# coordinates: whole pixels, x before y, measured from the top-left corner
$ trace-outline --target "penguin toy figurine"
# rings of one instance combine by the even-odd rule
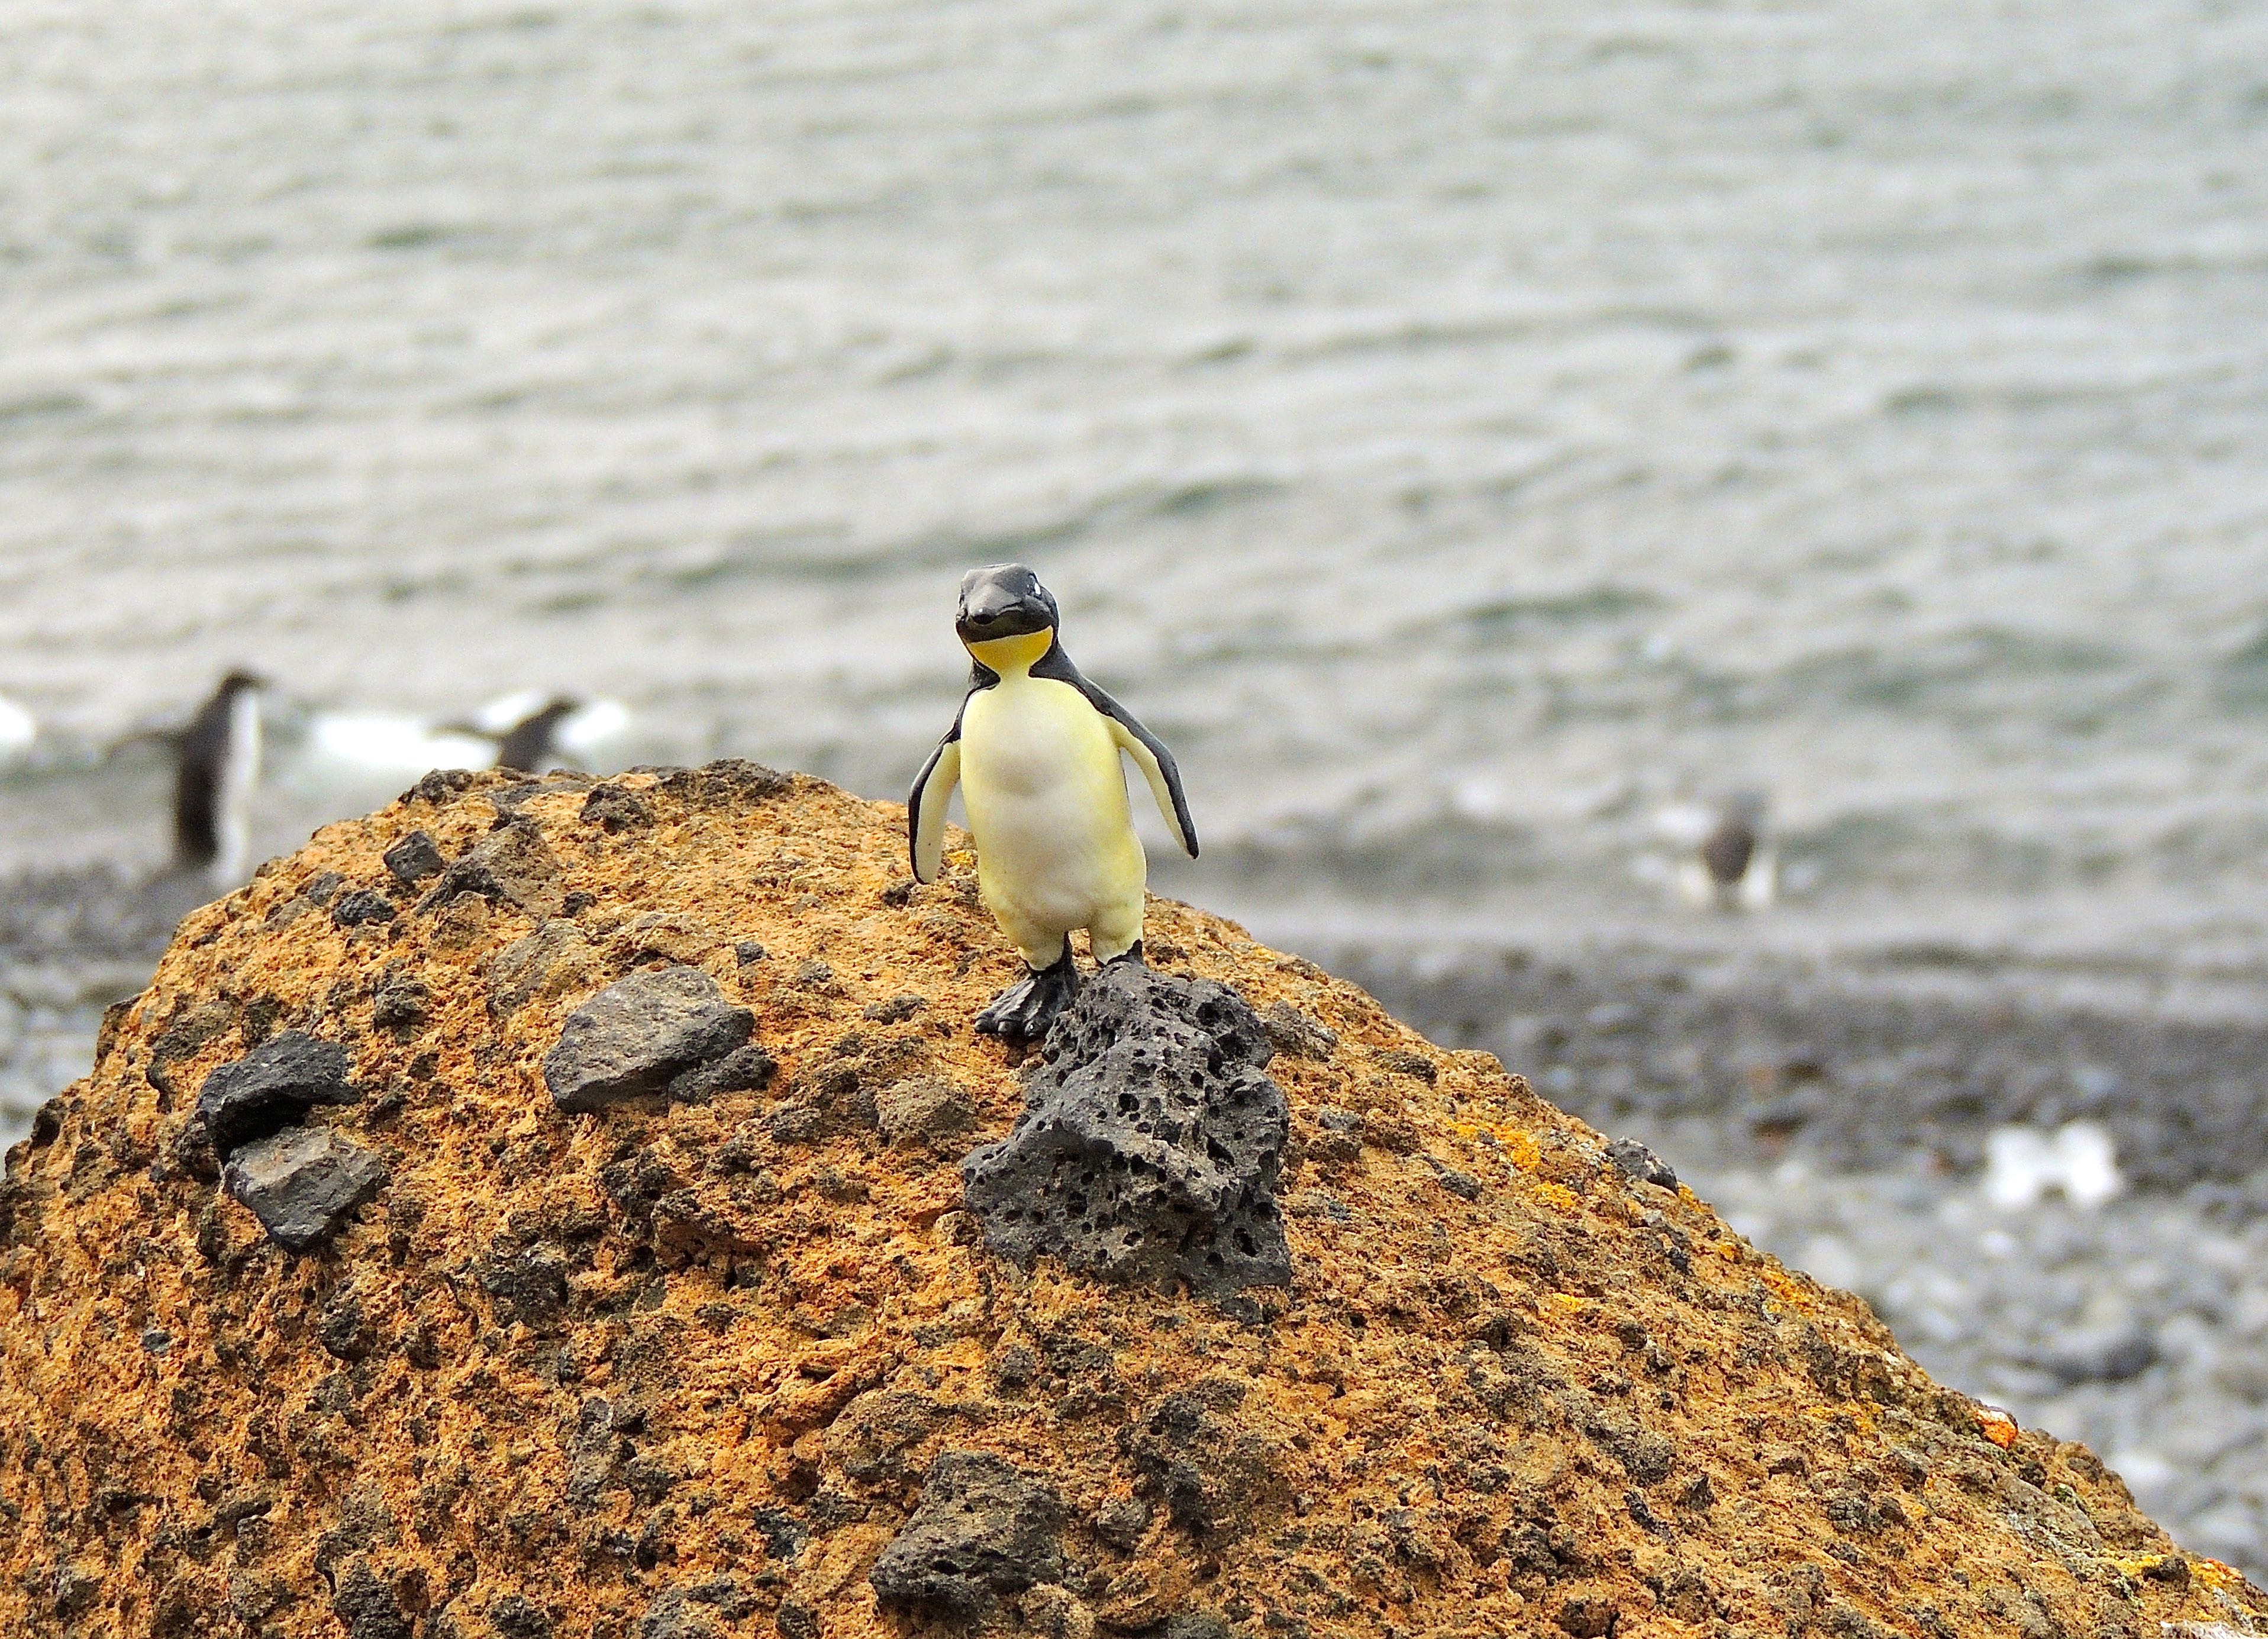
[[[254,673],[238,669],[228,673],[175,739],[177,760],[173,812],[176,854],[180,867],[202,873],[215,887],[230,887],[240,881],[249,860],[251,805],[261,777],[262,746],[261,695],[267,680]]]
[[[979,1014],[975,1028],[1018,1046],[1038,1042],[1078,990],[1069,934],[1086,929],[1097,964],[1141,959],[1147,862],[1132,821],[1121,754],[1135,761],[1180,847],[1195,858],[1199,848],[1175,760],[1163,744],[1072,664],[1059,643],[1057,603],[1029,568],[1010,563],[972,570],[961,584],[956,631],[974,661],[970,685],[955,721],[922,769],[909,798],[909,845],[916,878],[927,884],[939,876],[948,803],[959,785],[976,844],[981,898],[1026,962],[1027,972]]]

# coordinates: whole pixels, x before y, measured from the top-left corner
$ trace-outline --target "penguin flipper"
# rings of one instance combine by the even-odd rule
[[[1143,771],[1160,812],[1175,834],[1175,841],[1192,859],[1199,855],[1198,842],[1177,764],[1167,747],[1106,691],[1083,675],[1057,643],[1031,670],[1031,674],[1066,683],[1078,689],[1110,724],[1114,739]]]
[[[949,802],[961,776],[960,724],[957,717],[954,727],[933,751],[917,779],[908,800],[909,854],[916,878],[924,884],[934,882],[939,873]]]
[[[1177,767],[1160,744],[1115,717],[1108,723],[1113,739],[1135,762],[1144,774],[1160,812],[1174,834],[1175,841],[1190,857],[1197,857],[1198,847],[1190,821]]]

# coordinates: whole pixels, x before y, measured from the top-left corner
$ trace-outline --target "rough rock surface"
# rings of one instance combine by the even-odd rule
[[[1059,1583],[1064,1565],[1059,1542],[1061,1504],[1051,1488],[1020,1474],[1010,1462],[986,1452],[947,1451],[933,1459],[924,1481],[919,1506],[877,1559],[868,1578],[884,1608],[923,1615],[971,1619],[990,1614],[1003,1596],[1021,1593],[1036,1584]]]
[[[1019,966],[980,908],[964,838],[932,887],[906,881],[902,810],[744,768],[613,781],[630,797],[583,818],[593,782],[446,775],[372,819],[336,826],[184,925],[145,993],[109,1017],[91,1074],[47,1108],[0,1185],[0,1633],[46,1635],[635,1639],[866,1639],[933,1621],[883,1608],[872,1578],[946,1452],[987,1452],[1058,1499],[1060,1569],[973,1621],[990,1632],[1197,1639],[1413,1635],[2134,1635],[2268,1622],[2268,1598],[2214,1562],[2181,1554],[2092,1455],[1932,1384],[1862,1305],[1756,1253],[1687,1190],[1630,1179],[1594,1131],[1558,1113],[1486,1055],[1434,1049],[1352,988],[1183,906],[1153,903],[1148,950],[1162,973],[1232,986],[1265,1022],[1290,1124],[1279,1169],[1291,1283],[1247,1288],[1233,1304],[999,1258],[964,1207],[954,1150],[921,1130],[943,1082],[966,1096],[973,1143],[1005,1137],[1026,1106],[1023,1066],[968,1025]],[[305,1130],[351,1138],[388,1167],[389,1185],[313,1255],[294,1256],[177,1156],[204,1078],[284,1030],[341,1045],[360,1100],[309,1109]],[[633,971],[694,965],[755,1018],[776,1071],[762,1089],[560,1113],[541,1070],[571,1011]],[[556,919],[578,930],[514,974],[518,1006],[496,1005],[497,957]],[[310,891],[383,893],[401,914],[341,928]],[[448,865],[406,885],[383,856],[418,829]]]
[[[1045,1067],[1029,1080],[1027,1111],[1005,1142],[976,1150],[963,1165],[968,1202],[991,1249],[1025,1268],[1044,1254],[1072,1269],[1121,1282],[1185,1286],[1208,1295],[1289,1282],[1291,1265],[1275,1189],[1289,1121],[1283,1091],[1262,1071],[1274,1051],[1262,1022],[1234,992],[1211,981],[1182,979],[1121,962],[1096,975],[1049,1035]]]

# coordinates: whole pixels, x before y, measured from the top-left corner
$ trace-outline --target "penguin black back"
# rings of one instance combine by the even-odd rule
[[[556,753],[556,736],[562,723],[581,709],[581,702],[569,697],[557,697],[504,731],[498,739],[498,749],[494,767],[502,769],[530,774],[538,773]]]
[[[1729,888],[1741,882],[1753,859],[1757,843],[1756,830],[1744,813],[1727,813],[1701,844],[1700,856],[1712,881],[1719,888]]]
[[[223,855],[231,845],[229,805],[232,794],[245,789],[256,775],[257,745],[242,744],[243,717],[237,708],[240,697],[262,687],[262,678],[239,669],[226,674],[178,736],[173,820],[177,859],[181,865],[210,871],[225,864]],[[255,769],[248,775],[242,768],[247,758],[253,760]]]

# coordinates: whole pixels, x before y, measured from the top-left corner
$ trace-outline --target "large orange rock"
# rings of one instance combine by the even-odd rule
[[[1020,1067],[968,1023],[1016,964],[978,906],[965,845],[934,888],[909,880],[899,809],[742,765],[606,782],[437,775],[384,813],[335,827],[184,924],[148,990],[107,1021],[93,1071],[45,1111],[0,1195],[0,1632],[30,1635],[677,1639],[715,1634],[840,1639],[957,1623],[1054,1635],[2210,1635],[2268,1622],[2268,1599],[2222,1565],[2183,1556],[2095,1458],[1931,1383],[1867,1310],[1749,1248],[1688,1191],[1638,1178],[1489,1056],[1434,1049],[1352,989],[1188,907],[1152,904],[1152,963],[1239,991],[1264,1025],[1290,1124],[1272,1193],[1288,1235],[1290,1280],[1202,1297],[998,1258],[963,1200],[959,1159],[1007,1133],[1024,1105]],[[356,1103],[306,1105],[262,1153],[269,1187],[290,1192],[306,1154],[379,1187],[298,1199],[331,1233],[294,1254],[218,1181],[224,1158],[191,1114],[207,1076],[290,1032],[347,1049]],[[571,1014],[630,974],[673,971],[679,1020],[644,1069],[554,1064],[589,1111],[559,1109],[543,1069]]]

